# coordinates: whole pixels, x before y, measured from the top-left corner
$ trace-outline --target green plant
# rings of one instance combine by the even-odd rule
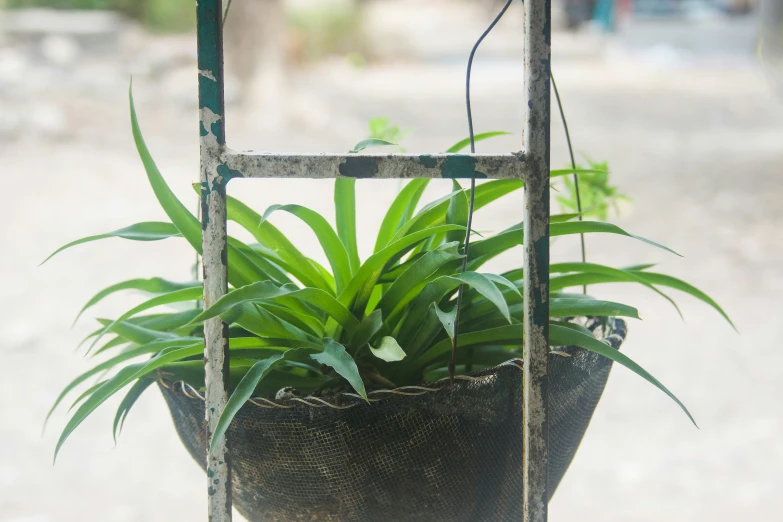
[[[99,380],[75,399],[74,412],[58,440],[57,452],[74,429],[109,397],[130,385],[113,422],[115,437],[137,397],[157,379],[182,380],[199,389],[204,386],[202,322],[218,315],[229,325],[233,392],[218,432],[222,432],[245,401],[252,396],[272,396],[283,387],[293,387],[303,394],[328,395],[351,391],[366,399],[368,389],[416,384],[444,377],[455,329],[459,327],[458,373],[493,366],[522,354],[522,272],[520,268],[499,274],[480,271],[487,262],[523,242],[522,223],[472,242],[465,273],[460,273],[469,194],[454,180],[452,192],[419,208],[420,199],[430,180],[416,179],[405,184],[387,211],[378,232],[373,255],[361,261],[357,249],[354,179],[338,179],[335,183],[336,229],[321,215],[300,205],[274,205],[259,214],[235,198],[228,197],[228,218],[249,232],[257,243],[247,244],[231,237],[228,244],[230,292],[206,311],[198,306],[202,293],[199,281],[176,283],[157,278],[128,280],[104,289],[89,301],[80,314],[114,292],[132,288],[155,295],[114,320],[98,319],[100,327],[85,339],[92,355],[108,355],[107,359],[71,382],[57,399],[52,411],[71,393],[94,377]],[[576,345],[603,355],[628,368],[656,386],[687,410],[669,390],[625,355],[607,346],[569,318],[578,316],[639,318],[637,310],[627,305],[566,292],[569,288],[604,283],[629,282],[644,286],[673,302],[660,288],[673,288],[698,298],[729,318],[709,296],[683,281],[650,270],[651,266],[617,268],[591,263],[552,263],[550,310],[552,346]],[[131,117],[134,139],[152,189],[171,222],[143,222],[113,232],[77,240],[56,251],[111,236],[146,242],[181,237],[201,252],[201,224],[170,191],[143,141],[131,97]],[[269,221],[284,211],[302,220],[315,234],[328,260],[328,269],[299,250]],[[606,233],[635,238],[670,252],[667,248],[600,221],[575,221],[576,213],[552,215],[551,236]],[[476,211],[524,187],[519,180],[497,180],[479,184],[475,192]],[[141,315],[158,306],[185,302],[195,303],[191,310]],[[454,295],[461,284],[466,286],[460,324],[455,326]],[[551,172],[555,179],[575,172],[570,169]],[[576,170],[577,175],[593,174],[601,170]],[[448,150],[457,151],[465,145],[464,140]],[[476,137],[482,140],[498,133],[486,133]]]
[[[578,176],[580,189],[577,196],[576,184],[572,177],[563,177],[563,190],[555,197],[564,209],[573,212],[577,212],[581,205],[583,217],[594,217],[604,222],[608,217],[608,212],[610,208],[619,213],[618,205],[620,201],[630,202],[629,198],[620,192],[618,187],[609,183],[609,168],[607,162],[596,162],[588,161],[590,167],[584,168],[578,165],[575,167],[582,171]]]

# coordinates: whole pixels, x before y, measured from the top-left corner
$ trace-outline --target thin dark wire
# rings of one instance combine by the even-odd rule
[[[232,2],[232,0],[228,0],[227,3],[223,16],[222,23],[223,27],[225,25],[226,21]]]
[[[475,141],[470,96],[470,86],[472,67],[475,54],[479,46],[502,18],[514,0],[508,0],[501,11],[477,41],[471,51],[468,62],[466,77],[466,103],[471,153],[475,153]],[[460,285],[458,289],[454,333],[452,341],[451,359],[448,366],[450,379],[453,380],[456,366],[456,353],[459,331],[459,326],[464,289],[464,285]],[[461,270],[462,274],[466,271],[467,265],[474,209],[475,189],[476,181],[474,172],[471,176],[469,208],[463,261]]]
[[[551,79],[566,137],[571,163],[572,169],[576,170],[574,154],[568,126],[560,96],[553,73]],[[574,171],[573,176],[577,206],[578,216],[579,221],[583,220],[578,176]],[[584,234],[580,234],[581,242],[581,251],[582,263],[586,262],[586,247]],[[583,284],[583,293],[587,294],[587,286]]]

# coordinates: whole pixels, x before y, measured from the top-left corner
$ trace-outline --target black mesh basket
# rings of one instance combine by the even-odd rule
[[[240,409],[227,433],[231,444],[233,503],[250,522],[270,521],[497,522],[522,520],[522,380],[521,361],[516,360],[457,379],[452,386],[448,381],[370,394],[371,404],[349,398],[337,406],[312,397],[282,401],[256,400]],[[566,347],[553,354],[550,364],[549,490],[551,496],[571,462],[604,389],[611,366],[611,360],[579,348]],[[193,458],[204,467],[206,459],[206,436],[203,399],[188,385],[160,383],[180,437]],[[606,327],[593,320],[587,326],[617,350],[625,337],[627,327],[622,320],[611,319]]]

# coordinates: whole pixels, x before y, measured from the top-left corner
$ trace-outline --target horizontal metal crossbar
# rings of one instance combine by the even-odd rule
[[[290,154],[225,151],[221,156],[220,174],[224,177],[265,178],[379,178],[385,179],[414,178],[444,178],[453,179],[470,178],[515,179],[524,179],[528,169],[525,153],[489,154],[426,154],[422,155],[404,154],[371,155],[367,154],[332,154],[326,153]]]

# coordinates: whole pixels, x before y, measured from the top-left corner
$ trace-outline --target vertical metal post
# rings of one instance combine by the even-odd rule
[[[225,145],[225,130],[223,89],[222,0],[197,0],[197,30],[199,82],[201,187],[204,305],[208,308],[227,292],[227,240],[226,181],[219,175],[220,155]],[[228,326],[218,316],[204,323],[205,351],[205,381],[207,440],[211,443],[215,428],[228,400],[229,382]],[[230,456],[227,439],[224,437],[215,450],[207,455],[208,496],[209,522],[230,522],[232,517]]]
[[[524,5],[525,29],[525,93],[526,97],[524,146],[531,167],[525,180],[524,213],[524,408],[524,491],[524,522],[545,522],[547,518],[548,407],[549,309],[549,237],[550,131],[551,0],[525,0]]]

